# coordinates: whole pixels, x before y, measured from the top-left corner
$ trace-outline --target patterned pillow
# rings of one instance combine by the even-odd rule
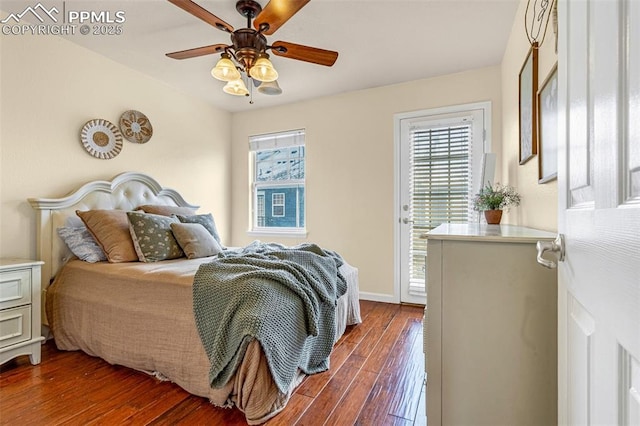
[[[213,217],[211,213],[207,213],[209,214],[191,215],[188,216],[179,214],[176,215],[180,222],[185,223],[198,223],[205,227],[205,228],[215,239],[220,245],[221,243],[220,236],[219,236]],[[222,249],[225,247],[221,245]]]
[[[82,220],[89,231],[104,252],[109,262],[113,263],[138,261],[138,257],[133,244],[129,231],[129,226],[126,211],[122,210],[99,210],[79,211],[75,212]]]
[[[140,261],[145,262],[153,262],[182,257],[185,256],[173,235],[170,224],[179,222],[174,218],[165,216],[141,213],[137,212],[127,212],[131,237],[137,254]]]
[[[84,261],[91,263],[108,260],[105,254],[86,227],[81,226],[79,227],[61,227],[57,228],[57,232],[75,256]]]
[[[184,252],[189,259],[213,256],[221,252],[222,248],[209,232],[199,223],[173,223],[170,225],[174,236]]]

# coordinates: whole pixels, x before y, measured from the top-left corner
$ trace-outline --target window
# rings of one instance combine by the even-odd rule
[[[285,193],[272,193],[272,217],[285,217]]]
[[[449,125],[424,128],[415,128],[411,130],[412,149],[411,154],[411,184],[413,188],[412,209],[414,220],[421,225],[423,233],[434,228],[443,223],[460,223],[472,220],[472,212],[470,208],[471,158],[470,153],[471,131],[471,123],[458,123]]]
[[[252,168],[252,203],[253,209],[251,230],[256,233],[305,234],[305,135],[303,130],[291,131],[250,137],[250,149]]]
[[[461,223],[473,221],[473,212],[470,208],[471,158],[471,122],[460,122],[447,125],[440,125],[412,128],[410,134],[412,145],[411,156],[410,183],[412,191],[411,210],[414,222],[411,228],[411,279],[422,284],[425,278],[426,239],[420,237],[425,233],[443,223]]]
[[[265,206],[264,193],[263,191],[259,191],[257,195],[257,223],[259,227],[261,227],[265,226]]]

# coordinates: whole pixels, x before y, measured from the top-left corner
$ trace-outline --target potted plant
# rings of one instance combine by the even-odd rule
[[[492,186],[489,182],[475,197],[473,201],[474,205],[474,210],[483,211],[488,224],[499,224],[501,219],[503,210],[507,210],[512,206],[518,206],[522,198],[513,187],[508,185],[501,185],[499,182]]]

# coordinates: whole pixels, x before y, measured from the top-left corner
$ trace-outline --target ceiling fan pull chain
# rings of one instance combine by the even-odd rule
[[[251,77],[248,77],[249,94],[250,97],[249,104],[253,105],[254,104],[253,97],[253,86],[254,86],[250,80],[251,80]]]

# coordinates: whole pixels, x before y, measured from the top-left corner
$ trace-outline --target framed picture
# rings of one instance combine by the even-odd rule
[[[528,53],[519,75],[519,164],[524,164],[536,154],[537,146],[536,103],[538,72],[538,43],[533,43]]]
[[[546,78],[537,94],[538,116],[538,155],[539,183],[544,183],[557,178],[557,172],[558,122],[557,118],[558,110],[558,90],[557,63],[552,69]]]

